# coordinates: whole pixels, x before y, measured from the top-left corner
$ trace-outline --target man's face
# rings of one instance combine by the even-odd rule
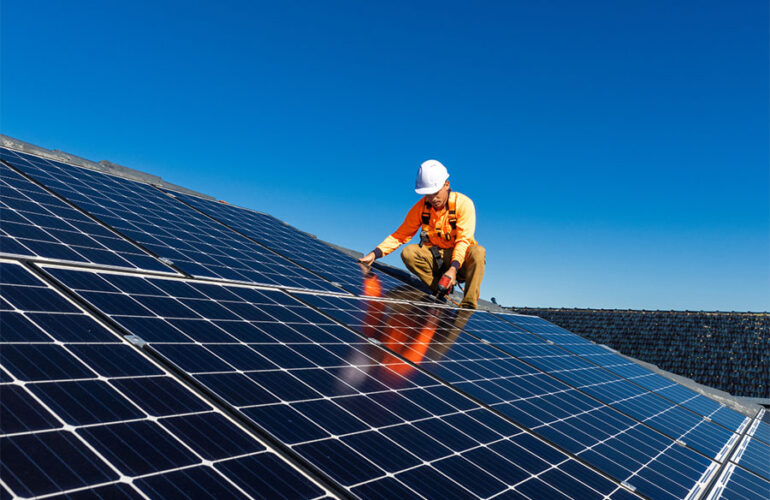
[[[436,193],[428,195],[425,195],[425,200],[432,205],[435,209],[439,209],[445,205],[447,201],[448,197],[449,189],[449,181],[446,181],[443,187]]]

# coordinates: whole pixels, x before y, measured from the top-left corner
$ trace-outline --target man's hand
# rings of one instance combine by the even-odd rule
[[[450,279],[450,283],[449,287],[451,288],[453,286],[457,283],[456,278],[457,271],[455,267],[450,267],[444,274],[444,275],[449,277]]]
[[[359,259],[358,258],[358,262],[362,264],[370,267],[375,260],[376,258],[374,252],[370,252],[370,253],[366,255]]]

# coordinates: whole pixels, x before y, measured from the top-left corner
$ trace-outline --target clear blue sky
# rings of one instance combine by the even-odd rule
[[[766,1],[635,1],[421,2],[307,1],[133,2],[3,0],[2,5],[0,124],[4,134],[95,160],[108,159],[235,203],[267,212],[327,240],[368,252],[398,225],[417,197],[412,190],[418,163],[432,157],[448,165],[453,187],[474,199],[478,215],[477,239],[488,249],[488,265],[481,296],[507,305],[729,310],[770,310],[770,220],[768,161],[768,5]],[[400,265],[398,253],[385,260]]]

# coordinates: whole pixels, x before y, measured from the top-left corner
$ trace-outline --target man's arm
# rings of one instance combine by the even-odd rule
[[[371,252],[358,260],[363,264],[370,265],[377,259],[389,254],[411,239],[421,227],[421,216],[424,202],[421,198],[409,211],[406,216],[404,221],[396,231],[387,237]]]

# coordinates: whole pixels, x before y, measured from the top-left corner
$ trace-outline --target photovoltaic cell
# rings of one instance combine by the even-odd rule
[[[573,458],[529,434],[413,366],[280,291],[239,286],[214,285],[190,280],[168,280],[127,275],[114,280],[115,273],[66,270],[49,266],[45,269],[97,308],[112,303],[112,297],[132,289],[131,298],[143,304],[146,309],[132,308],[130,314],[111,313],[109,317],[148,342],[148,349],[180,367],[270,435],[286,444],[294,453],[326,473],[353,494],[366,497],[413,497],[419,494],[434,498],[532,494],[545,483],[554,495],[625,498],[632,493]],[[258,475],[266,466],[246,463],[227,469],[241,479]],[[218,307],[181,308],[185,299],[194,297]],[[156,313],[161,307],[177,316],[161,316]],[[179,303],[170,307],[169,300]]]
[[[745,435],[743,444],[736,453],[732,460],[739,465],[770,481],[770,447],[761,441]]]
[[[525,330],[554,343],[620,376],[630,380],[663,397],[712,420],[735,432],[740,433],[744,426],[749,424],[750,419],[724,405],[673,382],[639,365],[628,360],[608,349],[593,343],[541,318],[521,315],[495,313],[495,315]]]
[[[756,474],[766,480],[770,482],[770,446],[764,441],[758,438],[765,429],[761,426],[762,422],[760,413],[755,419],[733,455],[731,457],[731,461]]]
[[[496,319],[487,313],[431,307],[417,304],[396,306],[383,301],[301,294],[302,299],[403,356],[514,421],[529,428],[621,481],[625,481],[643,494],[655,498],[683,498],[699,492],[703,486],[702,481],[716,472],[717,463],[654,430],[561,382],[555,375],[570,370],[569,366],[558,363],[551,367],[535,368],[462,331],[476,332],[469,321],[478,316]],[[522,346],[539,349],[547,343],[498,319],[523,339]],[[491,332],[488,328],[478,336],[484,337]],[[597,386],[607,383],[599,380]]]
[[[0,483],[5,497],[65,494],[70,497],[142,498],[140,492],[152,497],[207,496],[247,498],[246,489],[262,487],[263,480],[235,477],[230,471],[244,463],[267,463],[283,481],[272,484],[276,494],[298,498],[322,497],[323,490],[182,385],[111,331],[18,264],[0,260],[0,279],[4,288],[26,289],[44,300],[37,304],[13,300],[23,294],[11,294],[3,308],[3,326],[0,341],[0,365],[5,375],[0,383]],[[5,326],[7,317],[24,326],[7,336]]]
[[[172,199],[159,190],[149,185],[5,149],[6,161],[36,180],[162,258],[168,259],[180,269],[192,275],[197,276],[319,290],[340,291],[327,282],[259,245],[244,238],[187,206]]]
[[[738,435],[723,427],[713,423],[702,416],[655,394],[607,369],[615,366],[609,363],[599,366],[557,345],[551,344],[552,340],[525,332],[510,323],[488,313],[472,315],[466,326],[467,330],[522,360],[531,364],[569,385],[654,428],[664,434],[701,452],[718,461],[722,461],[732,446],[738,439]],[[627,363],[621,356],[615,356],[620,363]]]
[[[761,420],[761,415],[767,411],[762,409],[757,416],[755,422],[756,426],[757,426],[753,434],[754,438],[763,442],[766,444],[770,445],[770,426],[765,422]]]
[[[376,269],[366,270],[352,257],[268,215],[239,207],[176,192],[168,192],[178,199],[206,213],[242,233],[252,238],[306,268],[324,277],[330,281],[340,283],[345,290],[360,295],[374,295],[395,289],[409,289],[413,295],[413,300],[426,300],[425,294]]]
[[[176,273],[156,259],[78,211],[0,162],[0,251],[5,254],[25,256],[136,269]],[[0,148],[0,155],[5,159],[8,151]]]
[[[730,462],[723,474],[723,479],[711,492],[706,500],[716,500],[720,499],[729,500],[753,500],[770,498],[770,482]]]

